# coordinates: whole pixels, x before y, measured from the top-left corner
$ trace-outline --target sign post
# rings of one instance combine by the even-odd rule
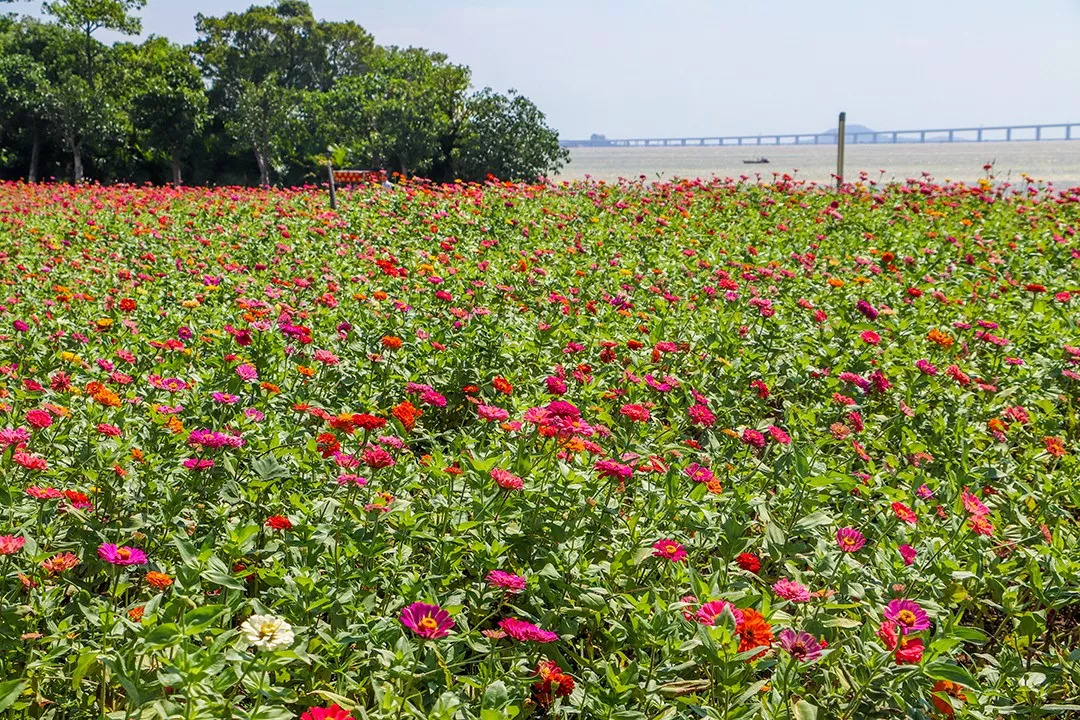
[[[329,178],[329,186],[330,206],[331,210],[337,210],[336,192],[333,165],[331,160],[327,163]]]
[[[837,188],[840,188],[843,182],[845,138],[846,132],[846,112],[839,112],[838,131],[837,172],[836,170],[837,182]]]

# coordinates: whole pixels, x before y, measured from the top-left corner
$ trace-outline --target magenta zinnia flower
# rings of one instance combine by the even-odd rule
[[[402,609],[400,616],[401,623],[421,637],[427,639],[437,639],[446,636],[455,625],[448,612],[437,605],[416,602]]]
[[[491,584],[505,589],[509,593],[519,593],[526,589],[526,578],[500,570],[492,570],[486,577],[487,581]]]
[[[866,540],[862,533],[855,529],[850,527],[845,527],[838,530],[836,534],[837,542],[842,551],[850,553],[855,552],[862,548],[865,544]]]
[[[898,547],[898,550],[903,559],[904,563],[909,566],[914,562],[917,552],[910,544],[903,544]]]
[[[113,544],[102,544],[98,549],[98,554],[99,558],[114,565],[122,566],[139,565],[146,564],[147,560],[145,553],[141,549],[125,546],[119,547]]]
[[[654,549],[653,556],[675,562],[681,562],[686,559],[687,553],[683,545],[671,539],[664,539],[656,541],[652,546]]]
[[[783,650],[787,652],[796,660],[808,662],[818,659],[822,653],[822,648],[818,640],[805,631],[796,633],[793,629],[785,629],[779,633],[778,643]]]
[[[886,619],[893,622],[906,634],[917,632],[928,629],[930,624],[927,614],[916,602],[908,599],[895,599],[888,604],[883,613]]]
[[[554,642],[558,640],[558,634],[541,628],[532,623],[515,618],[505,618],[499,622],[499,628],[514,639],[522,642],[529,641],[544,643]]]

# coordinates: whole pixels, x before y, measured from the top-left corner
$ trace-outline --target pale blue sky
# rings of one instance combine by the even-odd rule
[[[1080,0],[903,0],[896,2],[829,0],[713,1],[705,0],[526,0],[496,2],[492,0],[309,0],[317,17],[352,20],[367,28],[380,44],[417,45],[446,52],[453,60],[471,66],[475,85],[505,90],[513,86],[534,100],[565,139],[601,132],[613,137],[821,131],[834,125],[837,111],[846,109],[849,121],[881,130],[962,125],[1080,121]],[[218,14],[251,6],[251,0],[150,0],[142,13],[145,31],[183,42],[194,40],[194,13]]]

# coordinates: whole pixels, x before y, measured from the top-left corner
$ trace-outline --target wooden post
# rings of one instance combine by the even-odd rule
[[[837,177],[837,185],[838,189],[842,185],[844,168],[844,157],[846,116],[846,112],[840,112],[838,123],[838,134],[837,169],[836,173]]]
[[[332,161],[328,161],[329,186],[330,206],[331,210],[337,210],[336,191]]]

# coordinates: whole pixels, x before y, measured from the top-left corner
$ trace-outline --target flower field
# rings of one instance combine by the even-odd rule
[[[1080,326],[1080,193],[1007,184],[855,183],[835,191],[782,178],[769,186],[726,181],[539,185],[413,185],[344,191],[332,213],[321,191],[0,185],[0,468],[0,713],[6,718],[244,719],[785,718],[1077,717],[1080,712]]]

